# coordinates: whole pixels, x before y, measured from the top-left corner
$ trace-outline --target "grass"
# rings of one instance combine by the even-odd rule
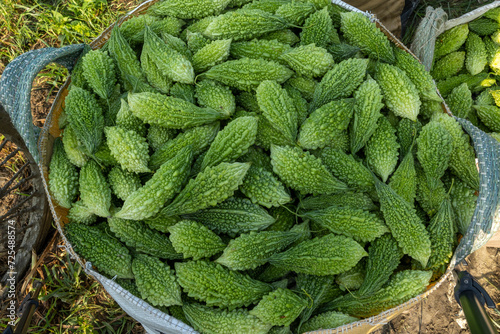
[[[40,296],[40,306],[33,319],[30,333],[143,333],[142,327],[124,313],[114,301],[97,282],[86,276],[82,269],[62,248],[58,247],[61,243],[59,237],[33,265],[33,277],[45,280]],[[88,43],[121,15],[142,1],[140,0],[0,0],[0,75],[9,62],[25,52],[42,47],[57,47],[78,43]],[[482,3],[462,0],[443,1],[439,0],[422,0],[410,20],[403,42],[409,44],[418,22],[425,14],[426,6],[438,7],[442,6],[451,19],[492,1]],[[67,77],[67,70],[58,65],[50,64],[38,75],[34,89],[46,89],[48,102]],[[17,298],[22,299],[32,285],[34,279],[28,279],[26,291],[20,291]],[[15,171],[22,163],[22,156],[17,161],[8,167]],[[0,324],[6,324],[8,320],[0,309]],[[493,319],[500,328],[500,316]]]

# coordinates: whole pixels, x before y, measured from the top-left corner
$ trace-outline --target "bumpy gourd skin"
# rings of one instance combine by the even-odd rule
[[[119,198],[125,201],[129,195],[136,191],[142,186],[141,181],[138,175],[134,173],[125,171],[118,166],[114,166],[111,170],[108,175],[108,180],[110,184],[112,190],[115,195]]]
[[[406,118],[402,118],[399,122],[397,128],[397,132],[398,142],[400,145],[400,156],[404,158],[408,152],[411,146],[412,148],[412,152],[415,153],[416,145],[414,145],[414,140],[418,137],[420,130],[421,132],[422,125],[420,121],[414,122]]]
[[[254,39],[250,41],[235,42],[231,44],[231,48],[230,53],[233,58],[246,58],[258,59],[260,58],[265,60],[279,62],[283,62],[280,57],[283,53],[288,51],[291,49],[290,45],[286,44],[273,40]]]
[[[256,88],[256,96],[258,104],[263,116],[268,120],[271,126],[288,140],[294,143],[297,133],[297,111],[292,100],[285,89],[283,89],[276,81],[265,80]]]
[[[402,197],[412,206],[414,205],[414,201],[416,196],[417,184],[413,153],[410,150],[403,159],[394,173],[391,177],[389,185],[396,193]]]
[[[172,260],[177,259],[181,259],[182,255],[176,251],[167,237],[163,234],[150,228],[145,224],[141,222],[132,220],[128,220],[117,218],[108,218],[108,224],[112,232],[123,242],[128,246],[133,248],[139,252],[147,254],[159,258]]]
[[[235,234],[242,233],[246,233],[253,231],[263,230],[275,222],[275,219],[271,216],[263,209],[249,200],[244,198],[235,198],[230,198],[214,207],[198,211],[185,217],[202,223],[217,233]]]
[[[111,205],[111,191],[110,186],[97,163],[93,160],[89,160],[80,170],[79,185],[80,183],[80,197],[84,205],[88,207],[92,212],[99,216],[104,217],[110,216],[109,209]]]
[[[434,65],[431,71],[431,74],[435,80],[440,80],[445,79],[451,76],[457,75],[464,66],[465,58],[465,51],[457,51],[449,54],[437,61]]]
[[[244,234],[230,241],[223,253],[215,262],[223,265],[232,270],[243,270],[254,269],[261,265],[265,264],[268,260],[270,256],[283,250],[289,245],[301,237],[301,233],[289,232],[284,232],[264,231],[262,232],[251,232],[248,234]]]
[[[446,190],[442,181],[438,179],[434,179],[430,180],[419,165],[416,166],[417,189],[416,198],[422,209],[426,212],[429,217],[432,217],[438,210],[442,200],[446,194]]]
[[[476,207],[477,199],[477,195],[475,194],[475,190],[472,189],[459,179],[455,178],[453,184],[453,186],[450,191],[450,196],[455,215],[456,215],[458,231],[463,235],[465,235],[470,224]]]
[[[149,163],[150,169],[155,170],[159,168],[164,163],[172,158],[185,147],[190,146],[192,147],[193,156],[200,155],[206,147],[212,143],[219,130],[220,122],[215,122],[207,125],[191,128],[182,133],[181,133],[171,140],[167,142],[155,151],[151,156]]]
[[[161,72],[156,64],[148,54],[147,48],[143,48],[140,59],[141,63],[141,67],[147,79],[147,81],[150,85],[161,93],[168,94],[172,86],[173,81],[170,77],[166,76]]]
[[[186,57],[169,46],[148,27],[146,27],[145,29],[143,53],[144,51],[157,66],[160,72],[174,81],[190,84],[194,82],[194,70],[192,64]]]
[[[394,49],[396,60],[396,66],[405,72],[408,77],[414,84],[418,90],[421,98],[440,102],[442,101],[436,91],[437,89],[432,77],[423,64],[422,64],[414,57],[409,53],[396,47]]]
[[[145,223],[150,227],[154,229],[164,233],[168,233],[168,229],[169,227],[174,225],[182,219],[178,216],[167,216],[160,214],[159,214],[154,217],[147,219],[144,220],[144,224]]]
[[[163,164],[146,184],[130,195],[125,201],[121,210],[113,216],[120,218],[139,220],[149,218],[155,216],[164,205],[166,201],[173,198],[175,194],[179,192],[183,183],[189,174],[192,157],[191,147],[188,146],[180,151],[176,156]]]
[[[389,176],[393,172],[396,167],[398,160],[398,154],[399,145],[395,134],[395,130],[385,116],[378,120],[378,126],[374,133],[370,138],[365,147],[366,161],[371,170],[381,177],[385,183]]]
[[[133,115],[129,108],[128,104],[124,99],[120,99],[120,108],[116,116],[116,125],[126,130],[133,130],[143,138],[146,134],[146,129],[145,125],[142,120]]]
[[[157,124],[168,128],[181,129],[198,126],[210,123],[228,116],[224,113],[208,108],[201,108],[193,104],[182,99],[177,98],[157,93],[143,92],[145,93],[132,93],[128,95],[128,103],[133,114],[147,123],[152,124]]]
[[[161,147],[168,141],[175,137],[176,130],[165,128],[161,126],[152,124],[148,129],[147,134],[147,140],[150,147],[155,151]],[[151,158],[150,161],[151,164]]]
[[[369,76],[359,87],[354,94],[355,101],[354,108],[354,114],[350,129],[350,146],[352,154],[356,154],[366,143],[377,128],[377,121],[382,115],[380,111],[384,105],[382,102],[382,95],[381,90],[377,82]]]
[[[327,208],[330,206],[345,207],[350,207],[370,211],[378,209],[368,195],[360,192],[344,192],[340,194],[323,195],[319,196],[310,196],[302,199],[298,205],[299,208],[303,210],[317,210]]]
[[[438,211],[432,218],[427,228],[431,242],[431,254],[426,269],[432,270],[438,274],[442,274],[446,265],[450,260],[453,254],[453,251],[456,240],[455,236],[456,232],[455,216],[454,216],[451,202],[449,197],[445,197],[442,201]]]
[[[330,102],[313,111],[305,121],[301,125],[299,134],[298,143],[300,146],[306,149],[311,149],[322,148],[329,145],[334,142],[342,131],[346,130],[351,120],[354,110],[354,99],[342,99]]]
[[[325,209],[304,213],[304,216],[318,223],[322,226],[328,229],[333,233],[342,234],[360,241],[372,241],[389,231],[383,220],[379,218],[374,214],[367,211],[351,208],[345,208],[332,206]]]
[[[184,258],[193,258],[193,260],[198,260],[202,258],[207,258],[218,253],[223,251],[226,246],[224,242],[222,242],[221,238],[202,224],[194,221],[187,220],[183,220],[172,226],[168,230],[170,233],[169,238],[174,248],[180,253],[182,253]]]
[[[229,4],[230,0],[191,0],[187,1],[183,0],[170,0],[160,2],[151,7],[148,12],[154,15],[161,16],[170,16],[185,19],[199,19],[211,15],[217,15]]]
[[[116,126],[114,127],[107,127],[104,129],[106,136],[107,143],[112,155],[118,162],[124,170],[137,173],[150,172],[148,165],[149,158],[148,151],[148,145],[145,138],[141,136],[132,130],[126,130],[120,127]]]
[[[109,50],[110,54],[115,60],[122,77],[126,83],[125,88],[128,90],[132,88],[130,83],[128,83],[127,77],[135,77],[140,81],[145,82],[145,76],[142,71],[140,63],[135,53],[122,34],[119,27],[115,26],[112,31],[109,43]]]
[[[241,192],[255,203],[269,208],[273,206],[280,206],[293,200],[285,189],[284,185],[269,171],[261,167],[257,167],[252,165],[247,173],[242,185],[240,187]]]
[[[181,99],[194,104],[196,103],[195,98],[195,90],[194,86],[189,84],[185,84],[177,82],[172,87],[169,92],[170,96]]]
[[[207,152],[204,158],[201,167],[201,171],[205,170],[205,168],[214,166],[224,162],[230,162],[235,160],[247,152],[248,148],[254,144],[257,132],[258,126],[256,117],[239,117],[230,122],[218,133]]]
[[[341,150],[327,147],[320,151],[322,152],[319,155],[324,164],[331,173],[341,181],[346,183],[349,187],[360,191],[367,192],[374,190],[374,183],[372,175],[368,169],[360,162],[355,160],[353,156],[347,154]]]
[[[377,65],[377,69],[375,77],[383,93],[384,101],[388,108],[398,116],[411,119],[410,120],[416,121],[421,104],[418,91],[416,87],[403,70],[389,64],[379,63]]]
[[[61,139],[56,139],[53,147],[53,151],[49,168],[49,187],[52,194],[60,206],[69,209],[74,201],[75,201],[78,194],[78,173],[76,167],[71,163],[66,154]]]
[[[191,324],[196,330],[206,334],[245,334],[249,333],[256,334],[267,334],[272,326],[271,324],[266,324],[256,317],[249,314],[249,312],[245,309],[238,309],[230,311],[217,308],[211,308],[201,304],[189,303],[190,304],[185,303],[183,307],[184,313]]]
[[[295,1],[293,2],[288,2],[284,4],[277,9],[275,13],[276,15],[281,17],[291,24],[296,25],[303,25],[305,21],[310,15],[316,11],[315,7],[312,3],[306,2]]]
[[[431,245],[429,236],[423,224],[415,211],[407,201],[396,193],[387,185],[376,179],[376,187],[378,196],[380,200],[381,209],[386,223],[394,237],[405,254],[407,254],[419,262],[424,266],[426,265],[431,253]]]
[[[214,66],[223,62],[228,58],[230,50],[232,39],[225,39],[223,40],[217,40],[213,41],[202,48],[194,54],[192,58],[192,62],[194,70],[198,73],[205,71]]]
[[[67,114],[68,120],[75,133],[77,138],[81,141],[85,148],[87,154],[94,154],[102,142],[104,123],[103,113],[95,98],[92,94],[85,90],[75,86],[69,92],[65,100],[65,110]]]
[[[272,61],[268,61],[261,59],[242,58],[237,60],[230,60],[215,66],[203,74],[204,77],[218,81],[226,85],[245,91],[251,91],[256,89],[263,80],[274,80],[281,84],[292,76],[293,71],[284,66]]]
[[[316,194],[329,194],[342,191],[347,189],[346,185],[338,180],[330,174],[326,167],[322,164],[321,160],[313,156],[308,152],[296,147],[284,146],[277,146],[271,145],[271,161],[274,171],[286,185],[305,194],[309,193]]]
[[[93,264],[98,270],[112,277],[116,276],[119,278],[135,278],[132,272],[131,263],[132,259],[127,248],[119,242],[120,241],[99,228],[88,226],[78,223],[69,223],[64,226],[65,235],[75,252]]]
[[[488,126],[491,130],[496,131],[500,131],[500,110],[497,106],[491,105],[493,106],[487,105],[474,105],[474,109],[476,109],[478,115],[482,122]]]
[[[292,30],[288,29],[280,29],[282,30],[278,30],[267,33],[259,37],[262,39],[269,40],[276,40],[281,43],[287,44],[291,46],[292,46],[299,42],[299,38]]]
[[[250,164],[246,163],[222,163],[216,166],[207,168],[194,179],[191,179],[184,189],[181,192],[171,203],[162,210],[164,214],[168,215],[189,214],[209,207],[214,206],[232,196],[234,192],[242,183]]]
[[[205,46],[210,43],[210,40],[198,32],[191,32],[191,30],[187,30],[186,39],[187,46],[190,51],[194,54],[195,53]]]
[[[149,26],[155,34],[166,33],[175,36],[179,36],[184,21],[173,17],[166,17],[162,18],[146,14],[136,16],[129,19],[121,24],[120,30],[125,39],[135,43],[142,43],[144,40],[144,30],[146,26]]]
[[[432,275],[432,271],[404,270],[393,275],[387,286],[379,290],[375,293],[371,295],[361,296],[350,294],[343,296],[325,305],[322,309],[324,311],[330,311],[334,310],[355,316],[362,317],[369,317],[379,313],[384,310],[397,306],[422,293],[428,285]]]
[[[154,257],[143,254],[136,254],[132,263],[132,268],[136,281],[137,288],[141,294],[141,297],[150,303],[154,306],[161,306],[182,305],[181,294],[181,290],[179,285],[173,272],[167,264]]]
[[[313,99],[313,96],[318,82],[312,78],[294,75],[294,76],[289,79],[288,79],[286,83],[288,84],[299,91],[306,100],[309,101]]]
[[[62,140],[64,146],[64,150],[68,158],[72,164],[78,167],[82,167],[88,159],[87,155],[83,151],[83,145],[77,136],[71,125],[65,127]]]
[[[299,316],[303,309],[305,309],[308,304],[307,300],[300,297],[290,290],[278,288],[278,289],[263,297],[256,307],[252,309],[249,313],[261,319],[263,322],[271,324],[275,326],[288,326]]]
[[[471,113],[473,102],[472,93],[467,84],[463,83],[452,90],[445,100],[452,113],[457,117],[467,119]]]
[[[431,121],[423,127],[417,139],[417,157],[425,173],[430,180],[440,179],[448,167],[450,156],[453,149],[452,137],[451,136],[442,124],[436,121]]]
[[[339,312],[332,311],[319,314],[309,320],[302,325],[301,329],[303,332],[307,332],[319,330],[327,328],[335,328],[346,324],[355,322],[359,320],[359,318],[353,317],[346,314]]]
[[[108,100],[112,95],[116,82],[116,74],[114,61],[107,53],[100,50],[93,50],[89,52],[82,58],[83,74],[86,80],[96,94],[104,100]]]
[[[484,68],[487,64],[487,54],[485,45],[481,38],[477,35],[473,33],[469,33],[466,43],[466,54],[465,67],[473,76],[483,71]]]
[[[371,243],[370,247],[368,249],[368,261],[367,261],[365,278],[357,293],[360,296],[368,296],[379,291],[382,286],[387,282],[394,271],[398,266],[403,255],[403,253],[399,247],[397,241],[389,234],[385,234]]]
[[[258,115],[258,130],[255,143],[258,146],[264,149],[269,150],[272,145],[294,145],[282,132],[276,130],[272,125],[267,118],[262,115]]]
[[[255,280],[244,274],[230,270],[216,263],[199,260],[198,261],[176,262],[175,265],[176,275],[179,283],[188,296],[204,302],[209,306],[217,306],[231,310],[243,306],[247,306],[260,300],[264,295],[272,290],[271,285]]]
[[[432,120],[436,120],[444,125],[452,137],[453,147],[449,162],[452,172],[474,189],[479,189],[479,174],[476,166],[474,150],[469,141],[469,137],[463,130],[459,123],[453,118],[443,113],[441,114],[435,114]]]
[[[192,61],[193,53],[188,49],[187,44],[184,40],[180,38],[167,33],[162,33],[158,35],[162,38],[162,40],[166,43],[168,47],[176,51],[187,58],[190,61]]]
[[[362,83],[366,73],[366,69],[368,65],[368,59],[361,59],[351,58],[334,65],[323,77],[320,83],[316,86],[310,106],[309,110],[313,111],[325,104],[336,99],[350,96],[358,87]]]
[[[285,84],[284,87],[296,108],[297,112],[297,118],[299,128],[300,126],[305,120],[308,116],[309,115],[308,108],[308,104],[306,100],[305,100],[299,90],[295,88],[290,85]]]
[[[236,41],[239,40],[248,40],[272,31],[283,29],[288,27],[288,23],[282,18],[261,10],[255,9],[242,9],[226,13],[215,18],[208,26],[203,34],[212,39],[227,39],[231,38]]]
[[[235,97],[229,88],[215,81],[211,80],[203,80],[197,83],[195,90],[195,94],[199,105],[213,109],[224,113],[228,116],[230,116],[234,113],[235,109]]]
[[[335,275],[351,269],[363,257],[367,255],[363,248],[356,242],[352,239],[344,236],[328,234],[326,236],[304,241],[298,245],[291,248],[285,252],[276,254],[271,257],[269,262],[274,266],[291,270],[297,273],[302,273],[321,276],[326,275]]]
[[[360,47],[362,51],[369,55],[370,58],[379,59],[388,63],[394,63],[395,59],[391,44],[388,38],[381,30],[376,27],[375,23],[371,22],[367,16],[357,12],[340,13],[341,19],[341,30],[349,44]]]
[[[463,24],[446,31],[437,38],[435,47],[434,52],[434,59],[439,59],[439,58],[457,50],[466,42],[467,37],[469,33],[469,28],[467,24]]]
[[[68,213],[68,218],[69,222],[73,222],[88,225],[95,223],[97,219],[97,216],[79,200],[73,203]]]
[[[470,22],[468,24],[470,32],[483,36],[488,36],[493,34],[497,31],[498,27],[498,22],[495,22],[497,20],[495,14],[492,14],[489,20],[487,17],[481,17]],[[492,19],[495,20],[495,21],[490,20]]]
[[[255,1],[250,2],[252,3],[247,4],[242,7],[244,9],[257,9],[265,11],[271,13],[275,13],[276,10],[282,5],[286,3],[290,0],[257,0]]]
[[[305,45],[314,44],[319,47],[326,47],[329,42],[329,38],[334,28],[332,25],[332,19],[328,13],[328,9],[326,7],[321,10],[317,11],[309,16],[305,21],[304,26],[300,34],[300,44]]]

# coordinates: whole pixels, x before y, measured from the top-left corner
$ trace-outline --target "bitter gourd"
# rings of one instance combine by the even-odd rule
[[[260,232],[251,232],[248,234],[243,234],[229,242],[223,253],[215,262],[223,265],[232,270],[243,270],[254,269],[266,263],[272,255],[277,253],[283,250],[292,243],[300,238],[301,234],[296,232],[266,231]]]
[[[159,258],[172,260],[177,259],[181,259],[182,255],[176,251],[168,238],[163,234],[150,228],[147,224],[133,220],[128,220],[117,218],[108,218],[108,224],[111,231],[124,243],[129,247],[133,248],[138,252],[147,254]]]
[[[304,25],[305,21],[310,15],[316,11],[315,7],[312,3],[299,1],[292,1],[284,4],[279,7],[275,12],[276,15],[281,17],[285,19],[289,23],[293,25]]]
[[[187,46],[193,55],[194,54],[198,51],[205,46],[210,43],[210,40],[202,35],[201,33],[197,32],[192,32],[189,30],[187,30],[186,38],[187,42]]]
[[[359,241],[372,241],[389,231],[383,220],[379,218],[374,214],[363,210],[345,207],[339,207],[331,206],[325,209],[307,212],[302,215],[318,223],[332,232],[338,234],[342,234]]]
[[[228,58],[231,46],[232,39],[225,39],[221,40],[217,40],[213,41],[202,48],[193,55],[192,62],[194,70],[198,73],[203,72],[214,66],[223,62]]]
[[[431,253],[431,245],[429,236],[422,222],[415,211],[407,201],[396,193],[387,185],[376,179],[375,183],[384,219],[392,234],[405,254],[407,254],[425,266],[427,263]]]
[[[314,79],[306,77],[294,75],[294,76],[287,80],[286,83],[290,85],[299,91],[305,99],[309,101],[312,100],[316,86],[318,83]]]
[[[160,125],[168,128],[183,129],[207,124],[227,117],[227,114],[208,108],[201,108],[193,104],[181,99],[157,93],[143,92],[145,93],[132,93],[128,95],[128,103],[133,114],[147,123]]]
[[[469,33],[469,28],[467,24],[462,24],[450,29],[446,31],[437,38],[434,51],[434,59],[438,59],[450,53],[458,50],[466,41],[467,37]]]
[[[297,273],[302,273],[321,276],[328,275],[335,275],[348,270],[358,263],[361,258],[367,255],[364,249],[356,242],[352,239],[344,236],[328,234],[326,236],[304,241],[298,245],[284,252],[273,255],[269,261],[272,265],[285,269],[291,270]]]
[[[207,258],[221,252],[226,248],[226,244],[222,242],[221,238],[202,224],[191,220],[183,220],[167,229],[170,233],[169,238],[173,246],[177,252],[182,253],[184,258],[193,258],[193,260],[198,260],[202,258]]]
[[[132,193],[136,191],[142,186],[140,178],[137,174],[130,172],[125,171],[118,166],[114,166],[108,174],[108,179],[111,188],[114,194],[120,199],[125,201]]]
[[[347,154],[341,150],[327,147],[320,151],[322,152],[319,155],[324,164],[331,173],[341,181],[347,184],[350,188],[359,190],[363,192],[368,192],[374,190],[374,183],[372,175],[368,169],[360,162],[355,160],[353,156]]]
[[[117,239],[99,228],[73,222],[65,225],[64,228],[65,235],[74,251],[81,256],[92,263],[97,269],[112,277],[116,276],[119,278],[134,278],[131,265],[132,259],[128,249]]]
[[[308,152],[296,147],[284,146],[273,146],[271,148],[271,161],[274,171],[281,179],[284,183],[294,189],[299,191],[304,194],[310,193],[315,194],[328,194],[342,191],[347,189],[346,185],[331,175],[320,159],[315,157]]]
[[[133,193],[128,196],[122,208],[114,216],[119,218],[139,220],[149,218],[155,216],[164,205],[166,201],[174,197],[174,195],[180,191],[183,183],[189,174],[192,157],[192,148],[189,146],[184,148],[173,158],[162,164],[150,180],[143,186]]]
[[[195,90],[195,94],[197,101],[200,106],[211,108],[218,111],[222,112],[228,116],[230,116],[234,113],[235,109],[235,97],[229,88],[215,81],[211,80],[203,80],[196,84]]]
[[[78,194],[78,172],[75,166],[71,163],[66,154],[61,139],[56,139],[53,146],[53,152],[49,168],[49,188],[52,195],[60,206],[69,209],[74,201],[75,201]]]
[[[77,136],[71,125],[65,127],[62,140],[65,152],[67,157],[73,165],[78,167],[82,167],[88,159],[87,155],[83,151],[83,145]]]
[[[238,9],[240,10],[233,11],[217,16],[208,26],[203,33],[203,34],[212,39],[219,39],[248,40],[272,31],[288,28],[289,26],[286,20],[280,17],[264,11],[256,9]]]
[[[161,147],[167,142],[175,137],[175,130],[162,127],[163,126],[153,124],[148,127],[147,133],[147,141],[150,147],[155,151]],[[151,164],[151,159],[150,162]]]
[[[377,208],[371,199],[368,195],[360,192],[344,192],[341,194],[336,194],[316,196],[310,196],[300,200],[298,207],[303,210],[311,211],[314,210],[318,210],[327,208],[331,206],[357,208],[363,210],[372,211]]]
[[[454,88],[445,100],[452,113],[457,117],[467,119],[472,110],[473,101],[471,92],[467,84],[464,83]]]
[[[321,77],[333,66],[334,62],[333,57],[328,53],[326,49],[319,47],[314,44],[308,44],[310,45],[305,45],[294,48],[282,54],[281,57],[297,74],[309,77]]]
[[[257,317],[265,323],[271,324],[274,326],[289,326],[294,320],[298,318],[301,312],[305,309],[308,304],[307,300],[300,297],[290,290],[279,288],[263,297],[261,301],[248,313]]]
[[[477,197],[476,192],[459,179],[455,178],[453,182],[453,185],[450,190],[450,196],[452,205],[456,216],[458,232],[459,232],[463,235],[465,235],[472,220],[473,215],[475,210],[477,201]]]
[[[375,79],[376,79],[383,93],[384,101],[388,108],[398,116],[408,118],[411,120],[416,121],[421,104],[417,88],[403,70],[389,64],[379,63],[377,67]]]
[[[69,222],[79,223],[80,224],[91,225],[97,221],[97,216],[79,200],[73,203],[68,213],[68,218]]]
[[[362,51],[372,58],[381,60],[391,64],[395,62],[395,57],[389,39],[368,17],[361,13],[352,11],[354,12],[340,13],[341,21],[340,28],[349,44],[359,47]]]
[[[103,113],[94,96],[84,89],[74,86],[69,92],[65,100],[65,110],[70,124],[77,138],[83,145],[86,153],[90,155],[94,154],[102,142],[104,123]]]
[[[466,55],[465,66],[470,74],[475,75],[483,71],[483,70],[487,64],[487,54],[485,45],[481,38],[477,35],[471,32],[468,36],[465,44],[466,50]]]
[[[230,162],[235,160],[247,152],[248,148],[254,144],[258,127],[256,117],[239,117],[230,122],[218,133],[204,157],[201,167],[201,171],[205,170],[207,167],[211,167],[219,164],[223,162]]]
[[[132,262],[132,269],[134,274],[137,287],[143,298],[154,306],[161,306],[182,305],[181,293],[181,289],[171,268],[165,263],[154,257],[143,254],[136,254]]]
[[[217,308],[211,308],[201,304],[189,303],[185,303],[183,307],[184,312],[189,321],[196,330],[208,334],[244,334],[248,333],[259,334],[267,334],[272,326],[271,324],[266,324],[256,317],[249,314],[249,312],[245,309],[236,309],[231,311]]]
[[[90,160],[81,168],[79,177],[80,193],[80,198],[85,206],[89,208],[94,213],[99,216],[104,217],[110,216],[109,209],[111,205],[111,190],[109,185],[98,164],[94,160]]]
[[[408,151],[392,176],[390,180],[389,185],[394,191],[408,202],[412,206],[413,206],[416,195],[417,186],[416,173],[415,169],[413,153],[412,151]]]
[[[498,22],[496,22],[488,18],[484,17],[480,17],[480,18],[474,20],[468,23],[469,31],[470,29],[469,36],[470,38],[471,33],[474,33],[480,36],[488,36],[493,34],[498,30],[496,29],[500,28]]]
[[[313,149],[322,148],[326,146],[330,146],[332,142],[336,141],[340,133],[347,129],[353,115],[355,102],[354,99],[340,99],[323,105],[312,112],[302,124],[300,128],[299,137],[297,141],[300,146],[306,149]]]
[[[121,106],[116,116],[116,120],[115,124],[120,127],[126,130],[133,130],[142,137],[146,136],[146,128],[144,123],[138,118],[133,115],[127,103],[124,99],[120,99]]]
[[[482,122],[492,130],[497,132],[500,131],[500,108],[496,106],[490,105],[474,105],[473,107],[477,112],[477,114]]]
[[[258,59],[260,58],[268,61],[283,62],[280,57],[284,53],[291,49],[290,45],[286,44],[273,40],[254,39],[250,41],[245,41],[233,43],[232,42],[230,52],[231,56],[238,59],[248,57],[246,58]]]
[[[350,96],[359,86],[363,82],[368,64],[368,59],[356,59],[355,58],[345,60],[333,66],[323,77],[320,83],[316,86],[311,104],[309,110],[313,111],[325,104],[336,99]]]
[[[170,16],[185,19],[199,19],[211,15],[216,15],[223,11],[231,0],[192,0],[188,1],[178,0],[168,0],[159,2],[149,8],[148,12],[154,15],[161,16]]]
[[[392,126],[386,117],[381,117],[378,121],[378,126],[374,133],[370,138],[365,146],[366,162],[373,172],[381,177],[384,183],[386,182],[390,174],[394,171],[398,161],[398,152],[399,146],[395,132],[396,131]]]
[[[284,185],[269,171],[261,167],[251,166],[246,175],[242,185],[240,187],[241,192],[255,203],[269,208],[273,206],[280,206],[292,201],[289,193],[285,189]]]
[[[166,76],[161,72],[156,64],[148,54],[147,47],[143,47],[143,51],[141,54],[141,66],[143,70],[146,77],[147,81],[150,85],[161,93],[168,94],[174,81],[170,77]]]
[[[246,174],[250,166],[248,163],[220,163],[219,165],[207,168],[194,179],[191,179],[184,189],[180,193],[171,203],[162,210],[163,214],[169,215],[188,214],[216,205],[222,202],[233,195],[234,191],[241,185]]]
[[[264,80],[259,85],[256,90],[256,96],[258,104],[263,116],[268,120],[271,126],[290,142],[294,142],[297,134],[297,111],[293,103],[286,90],[281,87],[276,81]]]
[[[106,135],[106,140],[112,156],[116,159],[123,169],[128,171],[137,173],[146,172],[150,172],[149,168],[147,167],[149,159],[148,150],[148,145],[145,138],[141,136],[132,130],[126,130],[120,127],[117,126],[113,127],[106,127],[104,131]]]
[[[375,80],[374,80],[369,76],[354,93],[355,102],[353,120],[350,129],[350,148],[352,154],[356,154],[367,142],[377,128],[377,121],[382,115],[380,112],[383,106],[381,89]]]
[[[86,80],[95,93],[104,100],[109,100],[114,90],[116,82],[116,78],[115,65],[112,58],[107,53],[100,50],[92,50],[85,55],[82,59],[83,74]]]
[[[332,24],[332,20],[328,13],[327,7],[326,7],[321,10],[319,10],[310,15],[305,21],[304,26],[300,34],[300,44],[304,46],[314,43],[317,47],[321,47],[322,48],[326,47],[329,42],[329,38],[334,28]]]
[[[247,199],[234,197],[230,198],[214,207],[197,211],[196,213],[185,215],[185,217],[202,223],[206,226],[218,233],[234,234],[245,233],[252,231],[257,231],[265,229],[275,222],[275,218],[271,216],[263,209],[257,205],[252,203]]]
[[[242,5],[242,9],[256,9],[261,10],[274,14],[278,8],[284,4],[289,3],[289,0],[255,0],[243,6]]]
[[[315,316],[308,321],[303,324],[301,328],[301,332],[307,332],[319,330],[323,329],[328,330],[326,329],[334,328],[350,323],[355,322],[359,320],[359,318],[353,317],[347,314],[339,312],[331,311],[319,314]]]
[[[280,29],[282,30],[278,30],[267,33],[259,37],[260,39],[269,40],[277,40],[278,42],[292,46],[294,45],[300,41],[299,37],[291,30],[289,29]]]
[[[175,264],[176,275],[179,283],[188,296],[204,302],[209,306],[216,306],[232,310],[239,307],[246,306],[256,302],[272,290],[270,285],[251,278],[245,274],[230,270],[217,263],[200,260],[197,261],[177,262]]]
[[[440,80],[448,78],[455,75],[459,73],[464,66],[465,60],[465,51],[457,51],[449,54],[445,56],[436,62],[433,67],[431,71],[432,77],[436,80]]]

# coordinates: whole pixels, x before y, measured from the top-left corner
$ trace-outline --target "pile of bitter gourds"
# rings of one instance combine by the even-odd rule
[[[165,0],[150,7],[147,12],[115,27],[102,50],[86,50],[71,75],[71,84],[59,122],[64,134],[55,141],[49,176],[51,194],[60,206],[69,209],[64,231],[74,250],[103,273],[140,298],[205,333],[297,333],[340,326],[394,307],[424,292],[431,279],[442,275],[456,246],[458,233],[465,233],[475,207],[479,180],[472,143],[457,121],[443,112],[433,79],[413,56],[398,48],[365,15],[345,10],[327,0],[294,1],[286,0],[192,0]]]

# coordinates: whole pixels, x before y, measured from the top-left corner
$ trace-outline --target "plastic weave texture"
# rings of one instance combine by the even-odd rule
[[[14,126],[22,137],[34,159],[38,164],[40,157],[37,148],[37,144],[40,131],[38,127],[34,126],[31,111],[30,97],[33,81],[39,72],[47,65],[52,62],[55,62],[66,67],[70,72],[83,49],[83,44],[72,45],[61,48],[48,48],[35,50],[24,54],[13,60],[5,69],[0,80],[0,102],[9,115]]]

